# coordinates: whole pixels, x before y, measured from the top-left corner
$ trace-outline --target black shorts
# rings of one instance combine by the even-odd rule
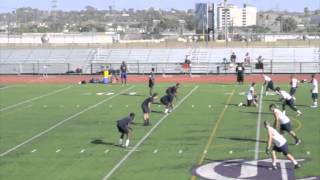
[[[312,93],[312,99],[316,100],[317,98],[318,100],[318,93]]]
[[[277,152],[280,152],[284,154],[286,156],[288,154],[289,154],[288,144],[286,142],[283,146],[279,147],[275,146],[274,144],[273,149],[274,150]]]
[[[266,87],[266,91],[268,91],[270,89],[274,91],[274,89],[275,91],[274,86],[272,79],[271,81],[269,81]]]
[[[292,129],[290,121],[289,123],[284,124],[280,124],[280,131],[285,131],[290,132]]]
[[[141,106],[143,113],[150,113],[150,108],[147,106],[143,105]]]
[[[119,132],[124,134],[128,134],[129,132],[128,127],[122,126],[121,127],[118,123],[117,126]]]
[[[149,88],[153,88],[154,86],[154,82],[150,81],[149,82],[149,86],[148,84]]]
[[[294,107],[294,99],[292,98],[288,100],[285,100],[285,105],[288,105],[290,107]]]
[[[293,95],[294,95],[297,89],[297,87],[291,87],[289,94],[292,96]]]
[[[247,106],[252,106],[253,102],[253,98],[252,100],[248,100],[247,98]]]

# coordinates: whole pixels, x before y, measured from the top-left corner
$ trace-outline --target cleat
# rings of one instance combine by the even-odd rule
[[[317,108],[319,106],[315,105],[312,105],[309,107],[313,108]]]
[[[299,111],[298,114],[296,116],[298,117],[302,115],[301,111],[300,113]]]
[[[273,165],[272,166],[272,170],[278,170],[277,166]]]
[[[239,107],[243,105],[242,101],[241,103],[238,104]]]
[[[302,141],[299,139],[298,139],[295,144],[296,146],[300,144],[301,144]]]

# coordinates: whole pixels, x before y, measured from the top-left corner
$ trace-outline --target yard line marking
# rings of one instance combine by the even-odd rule
[[[213,139],[215,135],[219,125],[224,116],[225,113],[228,107],[228,105],[225,105],[224,108],[220,114],[218,118],[218,120],[211,132],[204,150],[198,162],[198,165],[200,165],[202,164],[205,157],[213,141]],[[226,104],[229,104],[234,94],[235,90],[233,90],[229,96],[229,98],[227,100]],[[191,179],[194,180],[196,179],[196,177],[194,174]]]
[[[173,113],[172,111],[172,113],[164,115],[148,132],[131,150],[107,173],[107,174],[101,179],[106,180],[121,166],[130,156],[151,134],[160,124],[161,122]],[[184,98],[180,100],[174,108],[173,111],[177,108],[197,89],[198,89],[199,86],[197,86],[193,88]]]
[[[62,149],[58,149],[57,148],[56,153],[59,153],[61,150]]]
[[[109,151],[109,149],[107,149],[103,152],[106,153],[110,152]]]
[[[57,127],[74,118],[96,107],[97,107],[102,104],[116,97],[129,90],[133,88],[135,86],[132,86],[118,93],[103,100],[82,110],[83,111],[78,112],[71,116],[59,122],[45,130],[34,136],[17,145],[6,151],[1,153],[0,156],[1,157],[2,157],[13,151],[26,144],[49,132]]]
[[[260,96],[259,101],[259,107],[258,114],[257,123],[256,140],[255,149],[256,151],[254,156],[254,160],[258,160],[259,156],[259,148],[260,132],[261,117],[262,107],[263,91],[263,86],[261,86]]]
[[[180,154],[184,153],[183,152],[183,150],[181,149],[177,152]]]
[[[256,141],[254,155],[254,161],[248,164],[243,164],[241,167],[241,173],[239,178],[242,178],[253,177],[257,176],[258,168],[257,164],[259,156],[260,151],[259,150],[260,131],[261,119],[262,106],[263,92],[263,86],[261,86],[260,96],[259,101],[259,107],[257,121],[257,122]]]
[[[83,149],[79,152],[82,153],[86,152],[85,151],[85,149]]]
[[[67,87],[53,91],[49,93],[39,96],[23,101],[16,104],[11,105],[4,108],[0,109],[0,112],[2,112],[6,110],[11,109],[15,107],[19,106],[23,104],[25,104],[32,101],[37,100],[41,98],[45,97],[61,92],[66,90],[72,87],[73,86],[67,86]]]
[[[153,152],[153,154],[156,154],[158,151],[158,149],[155,149]]]

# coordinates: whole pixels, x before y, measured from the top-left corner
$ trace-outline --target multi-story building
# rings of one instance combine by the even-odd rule
[[[225,23],[227,23],[227,27],[242,27],[256,25],[257,8],[253,6],[245,4],[244,3],[243,8],[240,8],[234,5],[230,4],[226,4],[225,8],[223,4],[218,4],[217,11],[217,27],[220,31],[221,30],[225,28]]]

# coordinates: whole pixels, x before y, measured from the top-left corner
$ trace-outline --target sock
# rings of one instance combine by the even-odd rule
[[[129,145],[129,139],[127,139],[125,143],[125,146],[128,147]]]
[[[317,106],[319,104],[316,102],[314,102],[314,106]]]
[[[297,110],[297,113],[301,114],[301,111],[299,110]]]
[[[122,145],[123,141],[123,139],[119,139],[119,145]]]
[[[166,108],[164,112],[167,113],[168,113],[169,109]]]

